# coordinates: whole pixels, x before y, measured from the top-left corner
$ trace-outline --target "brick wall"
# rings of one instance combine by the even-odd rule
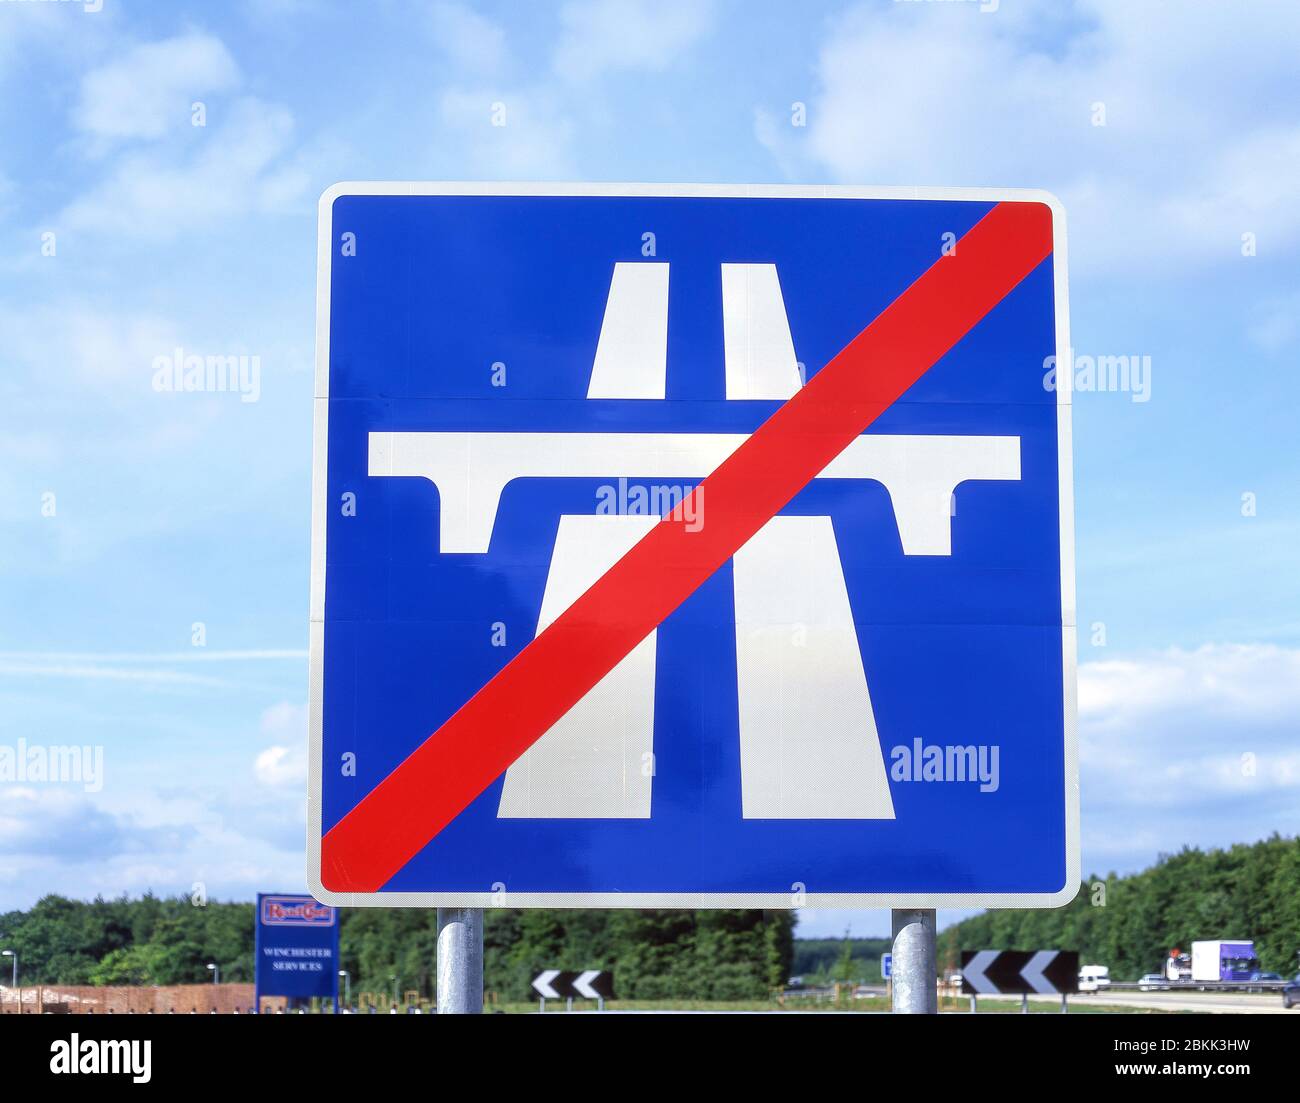
[[[42,985],[13,988],[0,987],[0,1013],[156,1014],[221,1013],[247,1013],[253,1008],[253,984],[201,984],[192,985],[143,987]]]

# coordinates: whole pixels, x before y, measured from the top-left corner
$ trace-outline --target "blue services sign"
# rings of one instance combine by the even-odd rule
[[[316,997],[337,998],[339,962],[339,923],[336,909],[305,895],[258,894],[255,930],[255,988],[259,1009],[261,996]]]
[[[308,881],[318,899],[344,905],[728,907],[1055,906],[1072,899],[1079,879],[1069,347],[1063,211],[1046,193],[926,189],[398,183],[336,185],[321,198],[314,480]]]

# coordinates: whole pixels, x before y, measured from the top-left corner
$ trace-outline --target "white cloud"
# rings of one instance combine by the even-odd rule
[[[177,329],[170,321],[151,314],[128,314],[94,309],[76,301],[48,300],[40,304],[0,310],[0,319],[7,336],[4,355],[8,364],[29,369],[42,386],[80,390],[87,387],[110,394],[121,391],[124,386],[137,393],[147,388],[151,377],[148,368],[153,358],[175,348],[179,342]]]
[[[1254,644],[1218,644],[1081,664],[1079,674],[1080,748],[1085,868],[1135,869],[1148,865],[1158,852],[1174,852],[1184,845],[1219,846],[1295,831],[1300,801],[1300,649]]]
[[[553,58],[553,70],[563,78],[577,81],[590,80],[605,73],[620,70],[660,71],[668,67],[712,29],[714,22],[714,4],[705,0],[569,0],[560,11],[562,33]]]
[[[664,70],[707,34],[714,24],[714,5],[696,0],[570,0],[560,11],[560,34],[551,55],[551,79],[492,83],[493,76],[507,66],[508,54],[502,26],[458,4],[438,4],[434,10],[435,39],[460,71],[460,77],[442,90],[437,102],[440,122],[455,136],[461,173],[508,179],[580,177],[575,153],[576,137],[585,130],[608,123],[604,103],[590,91],[590,83],[617,72]]]
[[[209,113],[209,127],[197,128],[187,156],[170,149],[155,149],[123,155],[100,186],[70,203],[56,221],[57,228],[160,240],[170,239],[180,233],[210,231],[221,221],[249,211],[274,211],[287,208],[308,192],[313,175],[305,165],[289,156],[294,119],[288,109],[251,98],[236,99],[223,114]]]
[[[1253,232],[1276,256],[1300,240],[1300,206],[1293,201],[1293,182],[1300,173],[1300,127],[1285,102],[1295,66],[1293,44],[1300,36],[1300,6],[1280,3],[1194,6],[1089,0],[1055,13],[1003,4],[997,13],[982,14],[974,4],[908,3],[862,6],[833,24],[817,61],[806,128],[794,127],[780,111],[759,110],[755,135],[789,175],[827,171],[834,179],[869,183],[1045,187],[1061,195],[1070,218],[1072,265],[1091,272],[1124,266],[1170,268],[1189,260],[1239,261],[1242,233]],[[1248,76],[1221,58],[1225,40],[1249,57]],[[1050,36],[1065,42],[1059,50],[1046,49],[1045,21],[1055,19]],[[1104,109],[1105,126],[1092,125]]]
[[[503,65],[507,56],[505,29],[499,24],[461,3],[438,2],[430,9],[434,42],[454,64],[479,74],[494,71]]]
[[[442,123],[458,135],[461,145],[460,157],[467,173],[510,179],[559,178],[576,174],[573,153],[574,127],[564,106],[555,96],[539,88],[520,88],[499,92],[489,88],[456,86],[443,92],[438,105]]]
[[[436,101],[438,119],[452,140],[440,139],[440,149],[455,150],[456,174],[504,179],[569,178],[582,176],[576,157],[577,140],[608,131],[610,120],[606,101],[593,93],[591,83],[620,72],[655,72],[668,68],[714,27],[714,5],[696,0],[570,0],[559,12],[560,31],[550,57],[549,70],[525,79],[509,79],[510,57],[503,26],[457,3],[442,3],[433,9],[434,39],[456,69],[455,80],[443,87]]]
[[[118,803],[130,811],[111,805],[102,793],[95,801],[56,786],[0,788],[0,909],[28,907],[41,896],[55,891],[76,897],[134,895],[149,891],[162,895],[189,894],[197,881],[203,884],[210,898],[248,899],[258,890],[302,887],[303,803],[280,793],[252,792],[233,796],[199,788],[168,796],[145,790],[121,791],[114,785]]]
[[[273,788],[293,787],[301,791],[306,782],[306,748],[307,714],[305,705],[281,702],[264,710],[259,725],[264,736],[276,740],[275,744],[258,753],[254,762],[254,774],[261,785]]]
[[[170,271],[173,288],[122,277],[133,268],[109,265],[92,281],[63,279],[29,304],[0,305],[0,395],[14,430],[0,435],[0,519],[11,551],[5,562],[11,577],[37,581],[12,591],[16,600],[36,606],[63,600],[73,587],[93,583],[95,567],[113,578],[166,575],[178,566],[173,540],[191,540],[190,553],[200,558],[215,545],[210,531],[216,517],[283,508],[285,485],[303,478],[309,456],[310,420],[298,418],[299,401],[310,396],[311,372],[301,370],[285,313],[241,309],[227,301],[230,279],[202,285],[201,294],[173,296],[176,285],[188,289],[184,256]],[[230,391],[178,395],[154,391],[155,358],[175,359],[177,347],[187,354],[258,357],[261,399],[247,404]],[[30,643],[67,651],[77,637],[46,626],[53,634]],[[115,665],[111,659],[65,661],[65,666]],[[149,249],[139,262],[157,271],[156,250]],[[211,255],[205,263],[213,272],[229,270]],[[171,590],[160,601],[186,600]],[[178,622],[188,626],[196,617],[182,613]]]
[[[267,737],[282,739],[286,737],[305,740],[307,714],[306,705],[283,701],[265,709],[261,715],[259,725],[262,734]]]
[[[43,787],[11,786],[0,790],[0,852],[10,856],[27,854],[53,861],[83,862],[160,849],[186,831],[179,824],[163,830],[140,826],[131,818],[106,809],[77,791],[57,785]]]
[[[147,690],[172,689],[237,689],[248,684],[228,678],[195,673],[182,668],[196,664],[222,663],[234,665],[286,660],[302,663],[306,658],[306,652],[288,649],[218,651],[196,648],[189,652],[131,653],[100,652],[88,653],[66,652],[0,652],[0,678],[37,679],[59,679],[80,682],[113,682],[130,683]]]
[[[89,664],[49,663],[36,663],[1,659],[0,664],[0,678],[13,677],[25,679],[48,678],[78,681],[111,681],[130,682],[153,687],[182,687],[231,688],[235,684],[227,680],[189,673],[157,669],[121,668]]]
[[[3,19],[3,32],[0,36],[0,80],[6,79],[22,65],[28,64],[37,56],[44,67],[49,67],[51,56],[60,59],[88,56],[97,50],[104,39],[113,36],[112,20],[85,17],[99,14],[90,10],[94,0],[86,5],[27,1],[0,0],[0,15]]]
[[[1190,711],[1208,719],[1281,721],[1300,715],[1300,651],[1269,645],[1206,645],[1193,651],[1176,648],[1137,658],[1087,662],[1080,666],[1079,703],[1081,722],[1093,729],[1129,729],[1157,718]]]
[[[205,95],[228,90],[239,84],[240,74],[236,62],[219,39],[200,32],[189,33],[160,41],[139,44],[117,56],[113,61],[84,75],[73,123],[82,131],[102,139],[157,139],[173,129],[190,126],[191,104]]]
[[[259,718],[258,733],[279,745],[259,763],[255,784],[249,784],[248,759],[232,749],[245,734],[234,730],[205,751],[199,768],[133,758],[130,746],[108,745],[110,784],[94,795],[82,794],[80,787],[32,784],[0,786],[0,911],[27,906],[50,891],[81,897],[129,893],[188,894],[195,882],[202,882],[211,897],[249,898],[257,890],[301,888],[305,823],[302,768],[305,758],[305,707],[284,702],[266,708]]]
[[[295,118],[284,105],[237,93],[244,82],[237,63],[220,39],[198,31],[167,39],[120,47],[110,61],[85,73],[72,119],[99,175],[37,229],[69,233],[76,242],[89,234],[110,235],[125,240],[168,241],[183,233],[212,232],[228,219],[244,214],[305,210],[339,155],[338,144],[328,137],[307,147],[295,145]],[[192,125],[192,104],[204,103],[203,125]]]
[[[282,746],[273,746],[259,753],[255,759],[254,768],[255,775],[261,784],[272,787],[279,787],[293,785],[300,785],[306,780],[306,769],[305,756],[301,750]]]

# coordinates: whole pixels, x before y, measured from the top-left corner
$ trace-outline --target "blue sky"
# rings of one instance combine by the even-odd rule
[[[1300,8],[1291,3],[943,2],[884,0],[853,4],[571,0],[559,4],[252,1],[225,4],[0,0],[0,709],[0,743],[102,745],[105,785],[0,784],[0,911],[46,894],[189,893],[197,881],[220,898],[301,886],[316,196],[338,179],[545,179],[1019,186],[1052,189],[1067,208],[1074,353],[1150,357],[1149,390],[1075,394],[1084,870],[1134,870],[1185,844],[1220,845],[1296,830],[1300,815],[1300,451],[1297,447],[1300,207]],[[260,395],[156,393],[151,365],[175,350],[260,357]],[[802,933],[881,933],[886,914],[805,914]],[[491,126],[492,104],[506,104],[507,126]]]

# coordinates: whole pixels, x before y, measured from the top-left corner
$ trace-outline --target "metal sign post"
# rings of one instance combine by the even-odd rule
[[[936,957],[936,913],[934,909],[895,909],[891,912],[893,941],[891,968],[893,992],[892,1011],[901,1014],[937,1014]]]
[[[438,908],[437,913],[438,932],[437,951],[437,997],[439,1014],[481,1014],[483,1006],[483,908]]]

